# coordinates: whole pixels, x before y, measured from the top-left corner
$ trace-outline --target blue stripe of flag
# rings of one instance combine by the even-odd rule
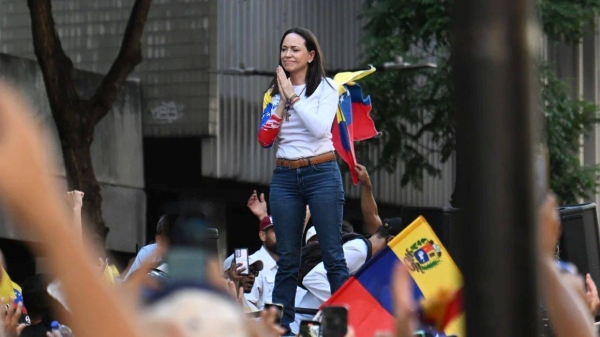
[[[354,276],[369,293],[391,314],[393,314],[393,306],[390,285],[391,287],[391,278],[394,267],[400,260],[393,250],[387,246],[364,265]],[[413,296],[417,302],[424,296],[417,284],[413,281]]]
[[[270,118],[271,117],[272,103],[268,103],[263,111],[262,115],[259,129],[263,127]]]
[[[362,90],[361,86],[357,84],[352,84],[354,85],[347,85],[345,86],[347,90],[349,93],[351,100],[352,103],[358,103],[366,105],[371,105],[371,101],[370,96],[364,97],[363,96]]]
[[[347,123],[344,121],[339,121],[338,119],[338,123],[337,127],[339,128],[340,140],[342,145],[347,152],[351,151],[350,139],[348,131]]]
[[[350,93],[349,92],[345,92],[339,96],[339,106],[344,116],[346,124],[351,126],[352,122],[352,101],[350,97]]]

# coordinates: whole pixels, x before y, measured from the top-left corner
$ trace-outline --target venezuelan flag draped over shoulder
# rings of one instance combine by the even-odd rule
[[[375,68],[371,65],[369,69],[360,71],[339,73],[335,75],[334,80],[338,86],[338,92],[340,96],[338,107],[332,128],[332,138],[334,147],[340,156],[347,164],[354,184],[358,184],[358,177],[355,170],[356,164],[356,160],[354,148],[354,142],[369,139],[378,134],[373,121],[370,116],[371,106],[371,101],[369,96],[363,98],[362,88],[354,82],[375,72]]]
[[[354,148],[354,142],[369,139],[378,134],[373,121],[370,116],[371,106],[371,101],[369,96],[363,98],[362,88],[355,82],[375,72],[375,68],[371,65],[369,69],[353,72],[343,72],[335,75],[334,80],[338,86],[339,102],[338,106],[332,127],[332,140],[335,149],[340,156],[347,164],[354,184],[358,184],[358,177],[355,170],[356,164],[356,160]],[[271,96],[271,88],[264,94],[262,107],[263,111],[261,119],[261,126],[267,123],[275,109],[280,102],[280,95]]]
[[[398,235],[380,252],[370,260],[335,293],[323,306],[336,305],[345,305],[349,307],[349,324],[353,326],[358,336],[372,336],[377,331],[387,330],[392,332],[394,325],[393,305],[390,290],[392,270],[396,263],[401,262],[407,267],[414,282],[414,299],[421,302],[422,314],[421,321],[448,335],[464,336],[464,314],[462,310],[462,274],[447,251],[424,218],[420,217]]]

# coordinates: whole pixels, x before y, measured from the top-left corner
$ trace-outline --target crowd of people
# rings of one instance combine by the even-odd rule
[[[48,274],[33,275],[20,285],[13,283],[4,264],[0,264],[0,295],[4,309],[0,325],[0,336],[215,336],[312,336],[312,332],[302,331],[303,322],[319,321],[321,307],[347,280],[380,251],[407,225],[400,218],[380,219],[367,169],[359,164],[354,168],[360,183],[364,233],[355,233],[353,226],[343,221],[344,193],[329,130],[337,102],[336,84],[325,78],[320,48],[313,34],[304,29],[292,29],[284,34],[280,44],[280,67],[270,89],[258,141],[268,147],[278,138],[279,145],[269,202],[254,190],[246,206],[257,218],[255,224],[262,247],[244,260],[234,254],[222,261],[204,247],[203,230],[210,226],[210,219],[195,211],[163,215],[157,224],[155,242],[142,248],[129,266],[121,272],[111,265],[102,249],[93,245],[82,228],[81,211],[84,194],[73,190],[61,198],[44,139],[27,106],[17,92],[9,86],[0,84],[0,192],[2,205],[22,229],[38,233],[43,244],[32,246],[36,254],[46,256]],[[594,318],[600,306],[596,285],[588,274],[585,279],[556,259],[555,250],[560,233],[556,199],[550,195],[540,210],[539,220],[541,285],[544,303],[555,335],[559,337],[595,337]],[[396,324],[393,331],[382,331],[378,336],[409,337],[422,327],[413,295],[413,284],[408,270],[399,263],[393,270],[390,293]],[[323,337],[355,336],[351,325],[335,331],[321,330]]]

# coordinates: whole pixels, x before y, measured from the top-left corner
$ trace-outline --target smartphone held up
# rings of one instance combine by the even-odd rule
[[[277,325],[281,324],[281,320],[283,315],[283,308],[284,308],[282,304],[272,303],[265,303],[264,308],[264,310],[271,310],[269,309],[274,308],[278,311],[275,322]]]
[[[300,324],[299,333],[298,337],[319,337],[320,333],[321,323],[316,321],[309,321],[303,320]]]
[[[235,250],[235,265],[242,263],[240,264],[242,265],[238,268],[240,276],[241,275],[248,275],[249,271],[249,260],[248,249],[246,248],[238,248],[236,249]]]

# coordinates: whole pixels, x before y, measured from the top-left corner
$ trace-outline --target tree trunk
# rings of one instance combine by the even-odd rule
[[[90,132],[82,132],[73,130],[70,132],[59,132],[60,140],[67,180],[68,190],[78,190],[84,192],[83,207],[82,211],[86,218],[85,224],[89,225],[90,234],[94,235],[94,242],[103,243],[109,230],[105,225],[102,215],[102,202],[101,189],[96,177],[92,163],[91,150],[91,141],[93,138]]]

